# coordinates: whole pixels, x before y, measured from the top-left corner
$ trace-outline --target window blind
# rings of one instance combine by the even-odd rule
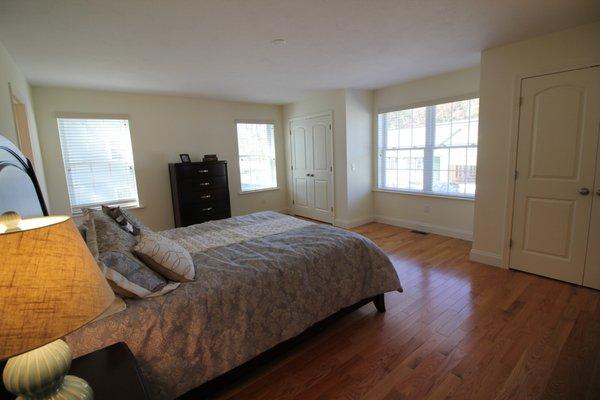
[[[276,166],[274,128],[274,124],[264,123],[243,123],[237,123],[238,150],[240,167],[241,191],[243,192],[267,189],[277,187]]]
[[[379,164],[378,187],[385,190],[409,191],[460,197],[474,197],[476,186],[476,175],[479,109],[479,98],[465,100],[378,114]]]
[[[125,119],[58,118],[58,127],[71,207],[74,213],[79,213],[83,207],[96,207],[102,204],[107,204],[125,206],[139,206],[129,127],[129,121]]]

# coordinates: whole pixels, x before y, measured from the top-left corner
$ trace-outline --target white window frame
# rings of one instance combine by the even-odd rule
[[[75,205],[71,204],[71,192],[68,193],[69,204],[73,216],[81,215],[83,209],[87,208],[96,209],[100,209],[101,205],[118,206],[127,209],[143,208],[140,202],[140,196],[137,178],[135,170],[135,158],[133,154],[133,143],[131,139],[131,121],[129,115],[106,114],[68,113],[57,113],[56,116],[57,129],[59,137],[59,141],[61,152],[61,158],[67,183],[67,189],[69,192],[68,184],[69,176],[69,172],[63,156],[63,144],[60,136],[60,119],[82,119],[91,120],[95,119],[100,120],[127,120],[129,131],[129,139],[131,146],[133,177],[133,183],[135,187],[136,194],[136,198],[125,202],[121,201],[103,202]]]
[[[429,144],[434,143],[433,131],[428,125],[426,129],[426,144],[423,148],[424,152],[424,170],[423,182],[424,190],[397,189],[381,186],[379,181],[381,173],[386,170],[382,166],[384,159],[380,157],[379,136],[379,115],[385,113],[395,112],[417,108],[427,107],[449,103],[473,99],[480,98],[478,91],[461,95],[414,103],[410,103],[402,106],[388,107],[377,109],[374,119],[375,128],[373,133],[374,147],[374,152],[375,174],[373,178],[374,186],[372,190],[375,192],[385,192],[428,197],[445,198],[458,200],[475,201],[476,193],[473,195],[457,194],[441,192],[426,191],[425,187],[431,183],[431,169],[425,168],[426,159],[433,156],[433,150],[436,146],[429,146]],[[479,140],[477,145],[471,146],[466,145],[461,147],[469,147],[478,148]],[[426,115],[426,121],[430,121],[429,115]]]
[[[275,122],[271,120],[236,119],[234,123],[234,128],[236,143],[236,157],[238,166],[239,186],[238,194],[242,195],[256,193],[279,190],[279,181],[277,171],[277,126]],[[275,171],[274,169],[275,177],[275,186],[271,187],[251,190],[243,190],[242,185],[242,174],[240,161],[239,142],[239,137],[237,128],[238,124],[258,124],[273,125],[273,135],[274,157]]]

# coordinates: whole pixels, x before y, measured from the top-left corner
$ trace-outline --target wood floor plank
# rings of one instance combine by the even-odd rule
[[[389,400],[422,399],[600,399],[600,292],[520,272],[487,266],[469,260],[470,242],[431,234],[419,235],[405,229],[377,223],[370,223],[354,229],[377,243],[390,257],[401,279],[405,293],[386,294],[387,312],[379,315],[371,304],[335,322],[317,335],[218,395],[217,399],[302,399]]]

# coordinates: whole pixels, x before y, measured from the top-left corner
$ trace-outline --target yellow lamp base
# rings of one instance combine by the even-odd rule
[[[20,400],[93,400],[93,391],[87,382],[80,378],[66,374],[71,366],[72,354],[66,342],[62,340],[57,340],[46,345],[11,358],[7,362],[3,374],[4,387],[16,396]]]

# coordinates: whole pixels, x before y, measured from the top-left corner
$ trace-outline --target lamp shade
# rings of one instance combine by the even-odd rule
[[[108,308],[114,299],[114,295],[74,223],[69,217],[43,217],[23,220],[19,224],[19,229],[3,232],[7,227],[0,224],[0,360],[31,350],[60,338],[92,320]]]

